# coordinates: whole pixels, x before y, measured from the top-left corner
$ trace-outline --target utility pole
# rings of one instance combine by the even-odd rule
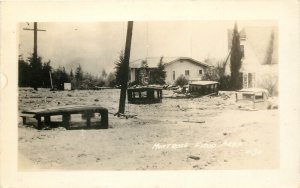
[[[128,21],[127,29],[127,33],[125,47],[124,64],[122,72],[123,71],[124,71],[122,75],[124,75],[124,77],[122,79],[120,96],[119,105],[119,110],[117,114],[124,114],[125,110],[126,93],[127,89],[129,69],[129,65],[130,55],[131,45],[132,35],[133,25],[133,21]]]
[[[34,22],[34,28],[32,29],[27,28],[23,28],[23,30],[27,30],[34,31],[34,40],[33,53],[33,57],[34,61],[37,61],[38,54],[37,53],[37,32],[40,31],[45,31],[47,30],[39,29],[38,30],[37,22]]]
[[[23,28],[23,30],[27,30],[34,31],[34,37],[33,54],[33,64],[36,65],[38,60],[37,47],[37,32],[40,31],[45,31],[47,30],[39,29],[38,30],[37,22],[34,22],[34,28],[32,29],[27,28]],[[38,82],[39,78],[36,76],[40,73],[36,72],[38,70],[34,70],[35,74],[34,72],[34,77],[35,77],[33,81],[34,85],[33,83],[33,86],[36,91],[38,86]]]

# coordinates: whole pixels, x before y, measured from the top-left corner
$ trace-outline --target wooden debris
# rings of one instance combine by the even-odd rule
[[[126,119],[130,118],[134,118],[138,115],[130,115],[128,114],[126,115],[122,113],[117,112],[119,113],[115,113],[114,116],[123,117],[127,118]]]
[[[195,123],[205,123],[205,121],[204,120],[200,121],[197,121],[193,120],[195,121],[191,120],[186,120],[188,121],[184,121],[182,122]]]
[[[191,155],[187,157],[195,160],[200,160],[200,157]]]

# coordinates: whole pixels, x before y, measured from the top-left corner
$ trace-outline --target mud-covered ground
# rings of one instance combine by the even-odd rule
[[[77,115],[72,116],[72,125],[83,128],[72,130],[67,130],[62,127],[55,128],[48,130],[38,130],[33,127],[35,123],[33,118],[26,126],[22,126],[22,118],[19,119],[19,169],[55,169],[78,170],[184,170],[217,169],[255,169],[259,168],[266,169],[279,167],[279,137],[278,110],[267,110],[247,111],[238,109],[233,93],[224,93],[219,96],[185,99],[166,98],[173,95],[172,91],[163,91],[164,98],[162,103],[146,105],[126,104],[126,114],[137,116],[133,118],[119,118],[113,115],[118,110],[119,90],[111,89],[96,91],[50,91],[46,89],[33,90],[29,88],[19,88],[19,112],[26,109],[33,109],[69,105],[99,105],[105,107],[109,110],[109,129],[84,129],[86,123]],[[60,121],[62,117],[53,117],[52,121]]]

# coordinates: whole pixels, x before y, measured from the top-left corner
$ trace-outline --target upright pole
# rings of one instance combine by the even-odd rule
[[[34,55],[33,53],[34,57],[33,56],[35,63],[37,60],[37,29],[38,31],[37,26],[37,22],[34,22]]]
[[[124,114],[125,110],[126,93],[127,89],[128,78],[129,68],[129,63],[131,46],[132,34],[133,25],[133,21],[128,21],[127,30],[126,42],[125,46],[125,50],[124,63],[122,67],[124,69],[122,70],[124,74],[122,74],[124,77],[122,79],[120,96],[119,105],[119,109],[118,113]]]

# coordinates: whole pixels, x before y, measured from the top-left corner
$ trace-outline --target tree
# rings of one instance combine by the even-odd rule
[[[106,70],[104,69],[103,68],[101,75],[104,80],[107,76]]]
[[[33,55],[29,57],[28,60],[30,67],[30,86],[37,90],[38,87],[42,86],[41,76],[42,74],[42,58],[40,57],[34,58],[34,54],[31,54]]]
[[[20,55],[18,60],[19,64],[18,69],[19,67],[19,72],[18,72],[19,77],[18,84],[19,82],[19,87],[26,87],[30,86],[30,76],[31,78],[30,71],[30,65],[22,58],[24,57]]]
[[[162,58],[161,56],[160,61],[158,64],[157,69],[155,69],[151,72],[150,83],[153,84],[158,84],[162,85],[165,84],[166,73],[165,69],[165,65],[163,63],[163,56]]]
[[[114,73],[109,73],[106,80],[106,84],[105,85],[109,87],[111,87],[115,86],[116,82],[116,78]]]
[[[59,67],[59,68],[54,70],[52,74],[53,82],[53,83],[55,87],[56,88],[60,90],[63,90],[64,88],[64,83],[69,81],[69,76],[66,72],[64,67]]]
[[[81,85],[83,78],[83,73],[80,63],[79,65],[76,69],[75,74],[75,88],[79,88],[80,84]]]
[[[176,79],[175,84],[177,86],[183,87],[183,86],[188,84],[188,79],[185,79],[187,78],[183,75],[181,75]]]
[[[119,55],[119,57],[115,62],[115,79],[116,77],[115,81],[117,85],[121,85],[123,77],[124,77],[124,71],[122,71],[124,64],[124,53],[122,50]]]
[[[240,39],[238,30],[237,23],[235,23],[233,34],[231,52],[230,63],[231,77],[230,82],[231,88],[232,90],[236,90],[241,89],[242,85],[239,75],[239,71],[241,67],[242,63],[241,58],[242,60],[242,52],[240,46]]]
[[[274,43],[274,31],[272,31],[271,34],[269,43],[268,48],[267,50],[264,64],[272,64],[272,59],[273,61],[272,55],[273,57]]]
[[[52,71],[52,68],[50,64],[51,64],[51,63],[50,59],[48,62],[44,63],[43,62],[42,69],[42,76],[41,74],[42,80],[42,86],[46,88],[51,87],[50,74],[49,76],[51,69]]]
[[[70,74],[69,78],[70,76],[70,83],[74,78],[73,70],[71,68]]]

